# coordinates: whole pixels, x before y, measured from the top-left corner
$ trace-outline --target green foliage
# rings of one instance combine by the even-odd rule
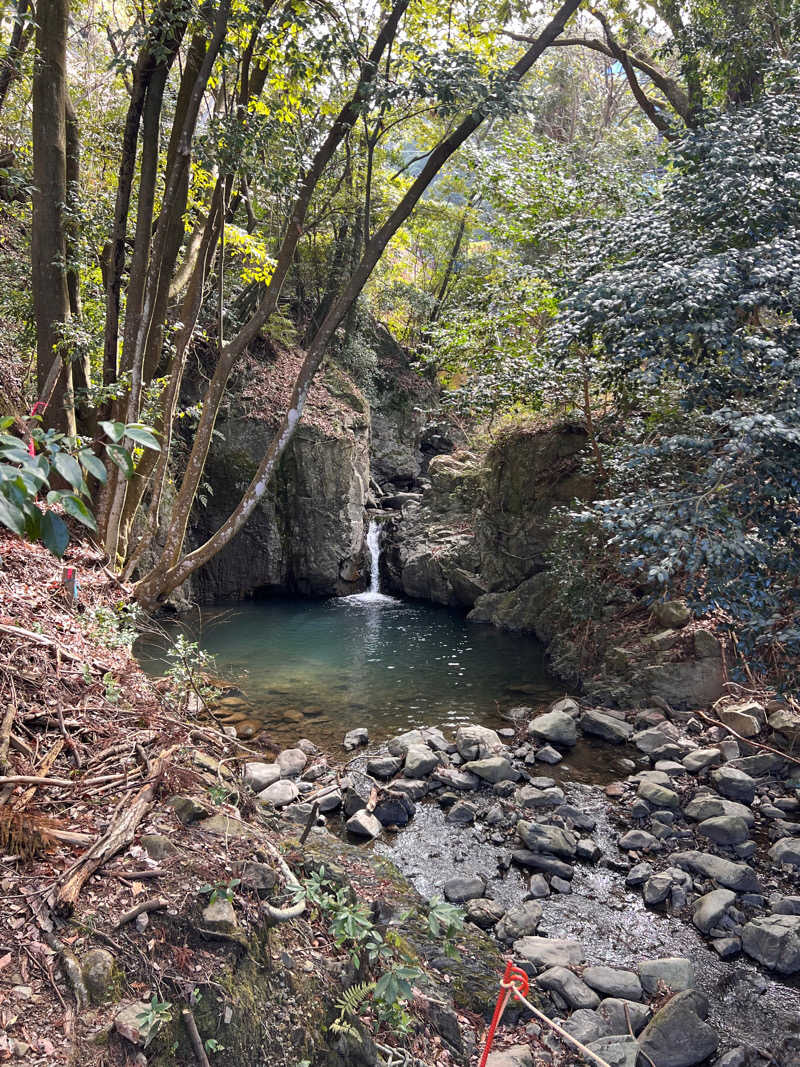
[[[111,649],[123,648],[131,649],[137,638],[141,611],[137,604],[120,601],[112,608],[101,606],[87,609],[82,618],[82,624],[91,639]]]
[[[52,429],[41,429],[39,415],[30,420],[30,444],[11,433],[15,420],[8,416],[0,420],[0,522],[14,533],[30,541],[40,541],[56,556],[62,557],[69,543],[69,533],[66,523],[55,511],[45,509],[37,502],[45,492],[47,504],[59,506],[68,515],[94,531],[98,528],[89,506],[91,502],[90,477],[105,483],[105,468],[86,438],[69,436]],[[150,430],[140,424],[104,423],[103,427],[111,439],[104,447],[109,456],[127,473],[134,472],[130,452],[116,442],[126,436],[144,447],[159,449],[158,443]],[[69,489],[49,489],[54,475],[69,484]]]
[[[160,1031],[171,1021],[172,1006],[170,1002],[160,1000],[154,993],[148,1007],[137,1016],[137,1021],[144,1043],[144,1047],[147,1048]]]
[[[671,146],[663,195],[648,209],[590,229],[576,243],[573,278],[552,335],[557,352],[566,362],[579,350],[591,350],[600,383],[639,415],[627,419],[623,436],[606,455],[610,479],[604,499],[574,514],[600,531],[624,573],[640,578],[659,595],[683,592],[699,612],[714,612],[730,628],[736,647],[758,667],[778,669],[790,684],[800,660],[800,630],[797,626],[800,568],[800,360],[800,81],[790,65],[775,70],[757,104],[716,115]],[[647,412],[666,409],[676,414],[654,424]]]
[[[209,683],[206,678],[207,674],[213,671],[215,666],[213,658],[194,641],[189,641],[182,633],[178,635],[165,653],[170,665],[165,675],[169,682],[166,698],[179,707],[184,706],[190,692],[194,692],[204,704],[214,699],[219,693],[219,689]]]
[[[225,883],[220,882],[213,885],[206,883],[200,886],[198,890],[199,894],[209,895],[209,904],[213,904],[219,899],[225,899],[232,903],[235,890],[241,883],[241,879],[235,878]]]
[[[434,938],[442,937],[444,950],[446,955],[454,958],[457,954],[455,948],[455,937],[462,931],[464,924],[464,919],[462,910],[438,897],[434,897],[429,904],[427,919],[429,931]]]

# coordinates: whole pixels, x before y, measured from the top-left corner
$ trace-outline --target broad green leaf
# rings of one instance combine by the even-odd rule
[[[105,447],[108,454],[113,461],[120,469],[124,474],[126,478],[130,478],[134,472],[134,467],[129,452],[123,447],[117,444],[107,444]]]
[[[0,522],[13,532],[19,536],[23,536],[25,529],[25,523],[23,513],[0,492]]]
[[[126,427],[126,435],[144,447],[156,451],[160,451],[161,447],[157,439],[150,430],[140,425],[133,424]]]
[[[62,505],[67,513],[81,522],[92,530],[96,530],[97,526],[93,516],[84,502],[76,494],[66,493],[62,498]]]
[[[115,443],[120,441],[125,432],[125,425],[120,422],[102,421],[99,425],[108,437]]]
[[[86,472],[92,475],[102,483],[106,482],[106,473],[104,465],[101,460],[88,449],[85,449],[78,453],[78,459]]]
[[[79,464],[73,456],[63,452],[58,452],[54,454],[52,459],[53,465],[60,476],[77,490],[80,489],[83,483],[83,475]]]
[[[51,512],[46,512],[43,516],[41,524],[41,539],[45,546],[55,555],[59,557],[63,556],[69,541],[69,533],[66,525],[61,518]]]

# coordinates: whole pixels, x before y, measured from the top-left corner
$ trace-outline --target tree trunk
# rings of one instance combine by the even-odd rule
[[[74,434],[75,428],[71,364],[66,359],[61,369],[58,364],[66,354],[65,325],[70,318],[66,263],[65,208],[67,196],[66,95],[66,43],[69,7],[68,0],[40,0],[37,16],[36,55],[33,80],[33,133],[34,183],[31,240],[32,288],[37,337],[37,385],[41,397],[56,375],[45,416],[45,423]]]
[[[136,598],[146,606],[153,606],[159,598],[177,588],[196,570],[227,545],[245,524],[266,491],[272,474],[295,432],[298,421],[302,415],[310,388],[333,334],[356,299],[392,237],[407,218],[442,167],[481,124],[504,94],[513,89],[554,39],[562,32],[567,21],[580,5],[581,0],[567,0],[536,41],[502,79],[498,88],[487,101],[476,108],[430,153],[421,171],[399,204],[369,242],[361,261],[310,343],[293,389],[289,407],[270,443],[260,465],[238,506],[216,533],[197,549],[173,564],[164,568],[164,559],[136,585]],[[204,458],[210,443],[210,429],[203,450]],[[188,520],[188,511],[178,519],[185,525]]]
[[[8,48],[0,63],[0,112],[5,102],[9,89],[14,80],[19,78],[22,59],[33,36],[33,23],[29,0],[18,0],[11,36]],[[26,20],[30,13],[30,20]]]

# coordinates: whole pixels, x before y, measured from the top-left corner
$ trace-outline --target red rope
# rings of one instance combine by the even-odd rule
[[[508,960],[504,974],[500,984],[501,988],[487,1035],[486,1042],[479,1067],[485,1067],[497,1027],[501,1019],[512,991],[527,996],[529,989],[529,980],[527,974],[513,964],[512,960]]]

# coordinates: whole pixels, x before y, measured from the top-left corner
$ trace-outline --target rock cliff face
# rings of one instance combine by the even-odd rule
[[[584,430],[570,425],[544,432],[521,426],[500,435],[484,457],[465,451],[432,457],[427,472],[430,483],[419,500],[404,505],[400,518],[391,523],[386,536],[386,570],[390,585],[408,595],[455,606],[471,607],[485,594],[511,590],[544,567],[543,555],[552,534],[547,516],[555,505],[576,498],[589,498],[594,490],[591,477],[581,470],[580,456],[587,440]]]
[[[245,596],[255,592],[294,592],[310,596],[344,595],[364,589],[364,510],[370,475],[369,452],[370,411],[365,399],[349,379],[336,368],[328,368],[314,386],[305,415],[261,504],[237,538],[196,575],[191,594],[200,602]],[[264,410],[282,410],[261,392],[291,372],[292,354],[282,352],[262,376],[253,365],[247,407],[220,420],[205,477],[212,491],[196,504],[190,530],[191,541],[196,545],[206,539],[233,510],[262,458],[272,428],[259,414]]]

